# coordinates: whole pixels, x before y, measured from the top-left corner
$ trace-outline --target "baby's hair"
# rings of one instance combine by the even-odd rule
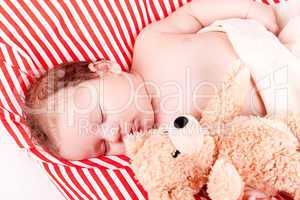
[[[45,147],[52,152],[55,151],[56,145],[52,143],[47,135],[43,130],[40,123],[36,120],[37,114],[42,114],[35,112],[37,108],[41,110],[41,107],[38,107],[39,103],[57,92],[61,89],[66,87],[75,86],[84,81],[94,79],[99,77],[98,73],[91,72],[88,67],[89,62],[81,61],[78,62],[71,62],[62,64],[55,67],[51,69],[43,76],[34,82],[31,86],[26,93],[25,98],[25,105],[23,110],[24,114],[25,120],[30,129],[31,134],[30,136],[34,144],[39,145]]]

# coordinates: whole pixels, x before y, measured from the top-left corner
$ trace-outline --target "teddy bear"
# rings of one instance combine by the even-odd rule
[[[280,193],[289,199],[300,200],[300,118],[297,114],[291,113],[273,116],[258,117],[254,116],[241,116],[241,107],[245,100],[244,90],[249,86],[250,74],[246,68],[242,68],[229,79],[217,96],[209,102],[203,112],[200,121],[191,116],[185,115],[175,117],[168,126],[150,130],[146,132],[133,134],[124,139],[127,154],[131,160],[131,167],[135,174],[137,179],[147,192],[149,200],[192,200],[201,189],[205,187],[210,199],[215,200],[235,200],[242,199],[245,187],[250,187],[264,192],[269,196],[274,196]]]

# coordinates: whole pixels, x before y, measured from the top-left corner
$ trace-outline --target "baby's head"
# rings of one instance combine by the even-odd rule
[[[78,160],[105,155],[124,154],[123,136],[133,131],[145,130],[152,127],[154,119],[150,96],[148,95],[141,77],[136,74],[132,74],[124,72],[114,72],[111,68],[115,63],[104,61],[96,64],[84,62],[69,63],[61,65],[50,70],[44,76],[34,83],[26,94],[25,105],[25,111],[27,122],[31,129],[33,139],[37,144],[41,145],[55,155],[67,159],[74,160]]]

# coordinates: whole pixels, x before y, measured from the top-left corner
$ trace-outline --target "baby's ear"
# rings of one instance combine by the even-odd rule
[[[143,146],[146,140],[150,137],[151,133],[148,131],[141,133],[136,133],[128,135],[123,139],[125,146],[126,151],[126,155],[131,158],[133,158],[137,153]]]

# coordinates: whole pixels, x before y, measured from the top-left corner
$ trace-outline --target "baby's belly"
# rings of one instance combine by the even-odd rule
[[[136,68],[134,70],[140,73],[144,78],[147,84],[147,88],[152,98],[156,121],[158,125],[169,122],[178,115],[183,114],[191,114],[199,118],[201,117],[201,112],[209,100],[216,95],[218,91],[222,88],[223,83],[228,79],[238,58],[233,49],[225,34],[223,33],[210,32],[201,34],[172,36],[167,38],[161,38],[161,45],[155,52],[152,59],[146,63],[139,63],[139,65],[132,65]],[[248,90],[247,101],[243,110],[243,114],[262,114],[263,110],[259,97],[254,89],[254,84]]]

